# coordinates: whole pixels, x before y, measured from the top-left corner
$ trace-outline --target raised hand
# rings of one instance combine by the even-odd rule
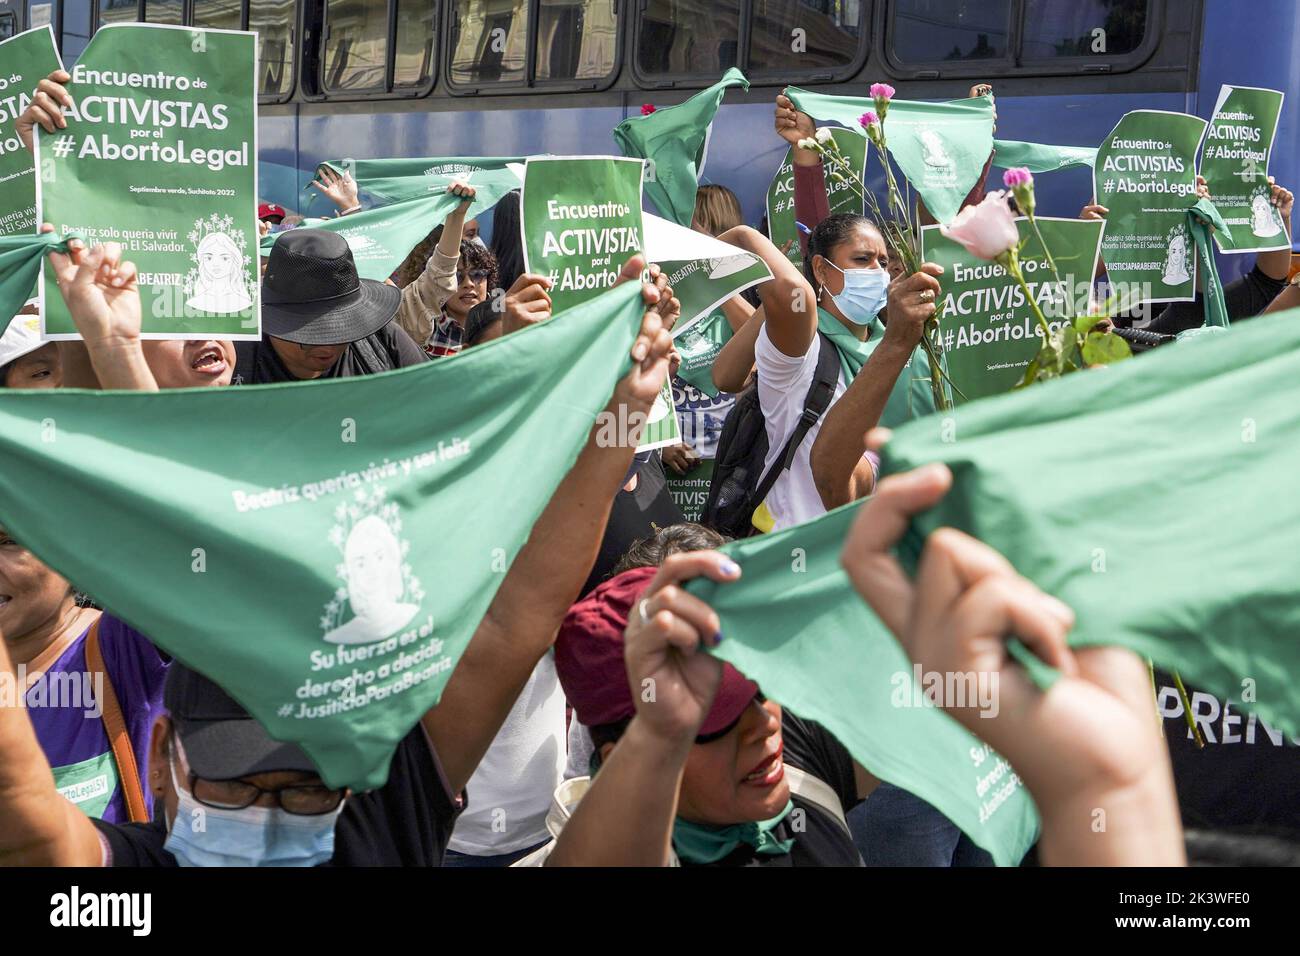
[[[797,110],[789,98],[782,93],[777,95],[775,102],[774,126],[777,134],[792,146],[797,147],[800,140],[815,136],[816,128],[811,117]]]
[[[911,349],[920,343],[926,323],[936,314],[941,287],[936,277],[943,273],[943,267],[932,263],[923,263],[917,273],[890,283],[888,293],[886,336]]]
[[[658,738],[678,742],[693,739],[708,713],[721,678],[722,664],[717,658],[700,651],[715,645],[721,638],[719,617],[706,603],[682,589],[681,582],[703,575],[717,581],[733,581],[740,577],[740,567],[713,550],[674,554],[664,561],[640,600],[632,609],[624,635],[627,672],[636,702],[637,716]]]
[[[88,249],[76,239],[70,241],[68,254],[53,252],[49,256],[55,272],[57,284],[73,318],[88,347],[105,344],[138,342],[141,329],[142,313],[134,263],[122,259],[121,245],[111,242]],[[53,225],[43,224],[41,232],[53,232]]]
[[[356,211],[360,208],[358,186],[349,171],[340,173],[323,164],[318,170],[318,178],[310,184],[334,203],[341,215]]]
[[[517,278],[502,299],[502,336],[549,319],[552,314],[552,301],[547,290],[551,288],[551,280],[544,275],[524,273]]]
[[[854,586],[896,636],[912,661],[931,673],[975,675],[995,688],[992,708],[948,700],[938,702],[961,723],[1005,756],[1032,792],[1045,818],[1045,838],[1061,862],[1180,862],[1182,854],[1168,755],[1153,712],[1151,689],[1144,664],[1130,652],[1115,648],[1090,648],[1074,653],[1065,642],[1075,617],[1072,610],[1019,575],[1002,555],[970,536],[951,528],[937,529],[927,538],[913,582],[898,563],[893,551],[913,516],[936,505],[950,488],[953,475],[944,465],[931,465],[884,479],[863,509],[847,539],[841,560]],[[1005,648],[1012,635],[1062,675],[1047,692],[1040,691]],[[1109,823],[1112,840],[1101,842],[1090,825],[1097,809],[1123,808],[1133,814]],[[1122,833],[1130,830],[1149,835],[1135,841]]]
[[[38,125],[49,134],[68,126],[61,109],[73,106],[73,100],[64,87],[71,79],[70,74],[60,69],[53,72],[39,82],[27,109],[15,120],[15,129],[25,147],[30,150],[34,150],[34,127]]]

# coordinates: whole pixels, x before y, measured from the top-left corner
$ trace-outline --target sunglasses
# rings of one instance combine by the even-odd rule
[[[463,284],[466,279],[466,275],[473,283],[486,282],[490,276],[490,271],[481,269],[476,270],[472,270],[467,273],[462,271],[457,271],[457,276],[458,284]]]

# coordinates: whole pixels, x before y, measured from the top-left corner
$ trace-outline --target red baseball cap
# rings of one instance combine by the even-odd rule
[[[625,666],[623,632],[629,617],[644,594],[658,568],[644,567],[629,570],[605,582],[571,607],[561,627],[555,646],[555,662],[558,677],[578,720],[589,727],[613,723],[634,716],[635,705]],[[698,732],[701,736],[716,733],[728,727],[738,719],[759,691],[758,685],[746,678],[730,664],[724,662],[722,679],[710,710]]]
[[[286,212],[283,207],[272,203],[261,203],[258,208],[258,216],[259,220],[265,219],[278,216],[282,219],[286,216]]]

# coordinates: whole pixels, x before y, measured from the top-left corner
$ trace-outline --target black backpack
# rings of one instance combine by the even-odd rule
[[[756,380],[741,392],[722,429],[715,457],[708,498],[701,516],[701,523],[733,538],[746,537],[754,533],[752,518],[754,511],[764,500],[782,472],[790,467],[798,447],[832,402],[840,375],[840,364],[837,351],[830,340],[818,331],[821,343],[816,369],[805,399],[802,415],[780,454],[766,474],[761,473],[769,448],[764,415],[760,405]]]

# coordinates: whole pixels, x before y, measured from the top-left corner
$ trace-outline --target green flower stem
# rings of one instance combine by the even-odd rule
[[[1178,672],[1174,671],[1173,676],[1182,705],[1185,718],[1198,749],[1203,749],[1205,745],[1204,739],[1198,729],[1193,715],[1189,696]]]
[[[1048,322],[1037,305],[1026,283],[1019,265],[1017,252],[1014,248],[1009,250],[1005,256],[1005,262],[1001,262],[1007,270],[1017,282],[1025,294],[1026,300],[1033,312],[1045,338],[1045,342],[1050,342],[1051,331]]]
[[[1036,217],[1032,212],[1027,214],[1032,230],[1040,245],[1049,264],[1053,277],[1057,284],[1059,290],[1063,284],[1053,257],[1039,229]]]

